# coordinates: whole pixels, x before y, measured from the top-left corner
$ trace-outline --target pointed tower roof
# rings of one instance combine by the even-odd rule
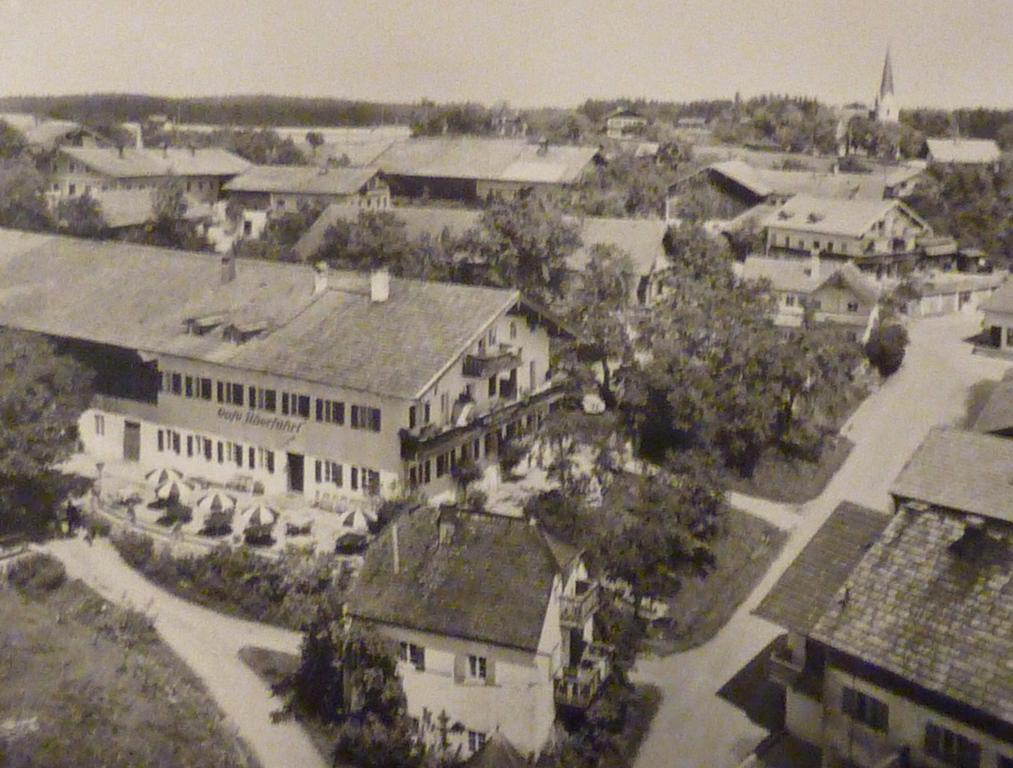
[[[890,52],[889,47],[886,53],[883,70],[879,94],[881,99],[888,94],[894,95],[894,87],[892,67]]]

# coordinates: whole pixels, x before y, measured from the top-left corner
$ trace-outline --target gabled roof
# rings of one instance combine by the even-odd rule
[[[969,164],[986,164],[998,162],[1001,156],[1000,149],[995,141],[988,139],[964,139],[927,139],[928,152],[930,160],[940,163]]]
[[[599,149],[592,147],[551,144],[543,151],[539,144],[522,140],[478,138],[461,136],[416,138],[397,142],[375,159],[374,164],[385,173],[403,176],[539,183],[571,184],[576,182],[597,154]]]
[[[1013,723],[1013,609],[1013,529],[1009,522],[987,521],[982,528],[965,516],[936,509],[918,510],[903,506],[852,572],[814,628],[811,637],[839,651],[1006,723]]]
[[[223,186],[226,192],[251,192],[304,194],[341,196],[357,194],[364,189],[368,182],[378,174],[377,170],[369,168],[342,168],[288,165],[252,166]]]
[[[857,268],[854,264],[849,262],[840,266],[821,280],[816,290],[826,286],[844,287],[866,304],[875,304],[879,297],[879,291],[876,285]]]
[[[582,246],[569,257],[568,266],[574,270],[582,270],[590,259],[590,248],[597,244],[612,244],[627,252],[638,275],[647,275],[668,264],[663,241],[669,225],[661,219],[627,219],[592,217],[579,218],[567,217],[579,225]],[[481,211],[441,207],[410,207],[391,208],[390,213],[405,224],[405,233],[409,239],[417,239],[423,235],[438,238],[446,234],[457,238],[480,223]],[[294,250],[303,260],[312,258],[323,244],[327,230],[339,221],[356,221],[362,212],[361,208],[351,205],[333,204],[327,207],[297,243]]]
[[[838,266],[823,264],[821,274],[813,277],[811,261],[806,260],[784,259],[756,256],[748,256],[739,270],[739,275],[742,279],[769,280],[774,291],[810,294],[827,285],[835,285],[846,288],[866,304],[874,304],[878,299],[879,292],[875,285],[852,264],[848,263]]]
[[[993,312],[1013,314],[1013,279],[1007,277],[1004,283],[998,287],[994,293],[981,305],[981,310]]]
[[[217,148],[197,149],[146,149],[124,148],[122,152],[116,148],[74,147],[61,147],[60,152],[100,174],[114,178],[130,178],[172,176],[234,176],[246,170],[250,165],[248,161],[226,150]]]
[[[836,508],[764,598],[754,613],[787,629],[807,636],[829,606],[840,586],[883,531],[891,518],[886,514],[845,501]]]
[[[883,174],[838,173],[800,170],[781,170],[755,167],[742,160],[733,159],[712,164],[698,172],[723,177],[742,187],[758,198],[765,198],[770,196],[787,197],[799,195],[828,198],[882,200],[886,184]],[[687,179],[683,179],[672,186],[677,186]]]
[[[910,218],[923,226],[927,227],[924,221],[902,202],[895,200],[832,199],[797,195],[786,202],[765,219],[764,226],[807,232],[859,238],[865,235],[877,221],[881,220],[892,209],[899,208]]]
[[[465,763],[465,768],[528,768],[530,764],[500,731],[496,729],[487,739],[482,748]]]
[[[609,119],[621,117],[628,117],[645,119],[643,115],[634,109],[627,107],[618,107],[608,114],[606,119]]]
[[[60,140],[81,129],[80,124],[67,120],[58,120],[46,118],[39,118],[32,114],[20,113],[0,113],[0,120],[6,123],[21,135],[29,145],[47,149],[52,147]]]
[[[889,491],[894,497],[919,501],[957,511],[1013,523],[1013,440],[951,428],[933,428],[903,468]]]
[[[979,413],[973,425],[973,429],[978,432],[996,434],[1003,433],[1007,436],[1013,437],[1013,374],[1008,373],[1006,377],[996,384],[982,409]]]
[[[424,508],[397,519],[398,571],[394,571],[392,523],[372,543],[345,606],[350,615],[361,619],[531,651],[538,649],[554,579],[563,571],[541,528],[521,518],[458,510],[452,542],[441,544],[438,529],[439,510]]]
[[[220,285],[220,256],[213,254],[184,252],[136,245],[0,230],[0,324],[52,335],[189,358],[392,397],[414,399],[502,313],[524,301],[517,291],[391,278],[389,300],[381,304],[369,301],[369,275],[352,272],[332,272],[327,290],[315,295],[312,267],[240,259],[235,280]],[[196,336],[184,333],[186,319],[224,313],[235,323],[266,323],[266,334],[237,346],[216,334]]]

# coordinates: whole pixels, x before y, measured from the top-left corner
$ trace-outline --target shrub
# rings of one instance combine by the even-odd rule
[[[128,530],[124,530],[111,537],[111,541],[123,559],[131,566],[143,571],[145,567],[151,560],[154,554],[154,541],[147,535]]]
[[[512,476],[514,471],[523,459],[526,452],[526,448],[514,438],[505,441],[500,445],[499,454],[499,465],[504,478],[508,478]]]
[[[905,327],[895,324],[879,325],[873,330],[867,343],[865,349],[868,360],[883,376],[889,376],[898,370],[902,364],[909,339]]]
[[[96,516],[88,516],[85,520],[85,530],[93,537],[108,537],[111,532],[111,525],[106,519]]]
[[[8,582],[22,593],[34,595],[39,595],[54,591],[66,582],[66,570],[60,561],[47,554],[32,554],[14,563],[9,569],[7,575]]]

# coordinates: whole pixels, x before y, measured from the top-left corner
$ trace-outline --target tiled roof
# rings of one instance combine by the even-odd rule
[[[981,310],[1002,313],[1013,314],[1013,279],[1007,278],[1003,284],[981,305]]]
[[[852,572],[811,634],[814,639],[922,687],[1010,723],[1013,719],[1013,528],[1008,522],[988,521],[984,528],[967,530],[968,517],[932,508],[920,511],[904,507],[894,516],[886,530]]]
[[[403,176],[543,183],[571,184],[576,182],[599,151],[594,147],[551,144],[543,153],[538,144],[521,140],[466,137],[436,137],[432,138],[418,138],[396,142],[375,160],[374,164],[386,173]]]
[[[796,195],[769,216],[763,224],[770,227],[791,229],[798,231],[854,237],[863,237],[876,222],[883,218],[892,208],[899,207],[917,221],[921,221],[906,205],[895,200],[835,199]]]
[[[891,518],[883,513],[844,501],[836,508],[754,611],[758,615],[787,629],[807,636],[826,610],[840,586],[883,531]]]
[[[883,198],[886,180],[882,174],[834,173],[815,171],[791,171],[755,167],[742,160],[729,160],[708,166],[706,171],[723,176],[744,187],[758,197],[773,195],[784,197],[802,194],[814,197],[879,200]]]
[[[582,270],[589,260],[591,247],[597,244],[614,244],[628,254],[638,275],[647,275],[668,263],[663,241],[668,224],[661,219],[628,219],[587,217],[582,219],[569,219],[580,226],[581,247],[570,256],[568,264],[572,270]],[[394,208],[390,212],[405,224],[405,233],[412,241],[424,235],[438,239],[445,233],[456,237],[477,226],[482,212],[474,210],[440,207],[409,207]],[[358,206],[331,204],[295,245],[295,252],[304,260],[312,258],[323,244],[328,229],[339,221],[356,221],[363,210]]]
[[[990,435],[950,428],[933,428],[911,457],[890,489],[890,493],[897,498],[917,500],[941,507],[1013,523],[1013,441]]]
[[[315,296],[312,267],[240,259],[235,280],[221,286],[219,255],[168,250],[116,242],[104,242],[0,230],[0,324],[38,332],[194,359],[405,399],[414,398],[470,344],[500,313],[522,300],[516,291],[391,278],[389,301],[379,304],[370,301],[367,274],[332,272],[328,289]],[[234,322],[265,323],[269,332],[240,345],[226,341],[218,335],[193,336],[183,332],[187,318],[226,313]]]
[[[930,158],[935,162],[944,163],[967,164],[984,164],[997,162],[1000,158],[1001,152],[996,142],[992,140],[974,139],[928,139],[927,143]]]
[[[361,191],[370,180],[379,173],[374,169],[362,168],[322,168],[313,166],[277,165],[275,166],[253,166],[231,180],[223,187],[226,192],[268,192],[328,195],[352,195]]]
[[[540,529],[521,518],[458,511],[452,543],[440,545],[438,526],[439,510],[424,508],[397,520],[398,572],[394,573],[392,525],[387,527],[371,545],[345,607],[353,617],[449,636],[470,639],[533,651],[538,648],[554,579],[561,570]]]
[[[1013,371],[1002,380],[997,382],[990,395],[974,422],[973,429],[978,432],[995,434],[1004,433],[1009,437],[1013,437]]]
[[[169,176],[234,176],[247,169],[251,164],[239,156],[225,150],[216,148],[202,149],[144,149],[126,148],[121,152],[115,148],[73,147],[61,147],[61,152],[100,174],[115,178],[129,178]]]

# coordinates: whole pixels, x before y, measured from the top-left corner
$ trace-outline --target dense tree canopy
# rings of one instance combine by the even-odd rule
[[[0,477],[0,531],[25,528],[40,530],[51,520],[66,486],[64,479],[53,467],[73,453],[77,440],[77,419],[88,404],[91,394],[92,375],[69,357],[57,354],[54,346],[43,337],[16,331],[0,329]]]
[[[0,226],[11,228],[31,230],[42,230],[52,227],[52,219],[44,196],[45,180],[26,155],[0,161]]]

